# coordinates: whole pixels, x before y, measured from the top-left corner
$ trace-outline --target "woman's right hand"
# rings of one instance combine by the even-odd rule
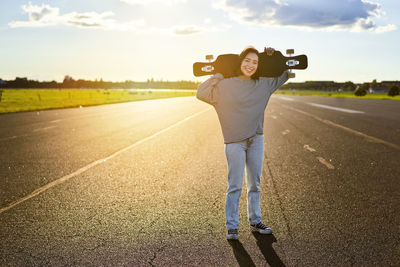
[[[271,47],[264,47],[264,51],[268,56],[272,56],[275,51],[275,49]]]

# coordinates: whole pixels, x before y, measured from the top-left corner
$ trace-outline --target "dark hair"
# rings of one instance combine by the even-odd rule
[[[242,71],[241,70],[241,65],[243,61],[249,53],[255,53],[259,58],[259,54],[258,50],[253,47],[249,46],[251,47],[246,47],[239,55],[239,60],[238,65],[236,71],[237,76],[242,75],[243,75]],[[258,68],[259,70],[258,66],[257,69],[255,73],[251,76],[251,79],[256,80],[258,80],[259,76],[259,73]]]

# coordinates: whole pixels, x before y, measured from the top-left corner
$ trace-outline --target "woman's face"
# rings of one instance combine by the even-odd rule
[[[241,63],[241,67],[240,68],[242,72],[243,76],[242,74],[240,77],[245,78],[249,78],[256,72],[258,65],[258,58],[257,54],[253,53],[248,53]]]

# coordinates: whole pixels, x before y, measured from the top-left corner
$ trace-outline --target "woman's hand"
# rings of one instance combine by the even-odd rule
[[[274,48],[270,47],[266,47],[265,46],[264,51],[268,56],[272,56],[275,50]]]

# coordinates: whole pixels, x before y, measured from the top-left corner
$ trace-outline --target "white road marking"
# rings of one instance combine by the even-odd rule
[[[288,101],[296,101],[293,99],[288,97],[282,96],[277,96],[277,98]]]
[[[282,135],[287,135],[290,131],[291,130],[286,130],[282,132]]]
[[[61,121],[61,119],[56,120],[50,121],[50,123],[57,123]]]
[[[277,118],[277,116],[273,115],[271,115],[272,118],[276,120]]]
[[[116,152],[105,158],[100,159],[93,162],[81,168],[70,174],[66,175],[51,182],[35,190],[31,193],[24,197],[12,203],[5,207],[0,209],[0,214],[18,205],[27,200],[36,196],[53,187],[63,183],[72,178],[90,169],[91,168],[96,166],[119,155],[124,152],[133,148],[175,127],[199,115],[214,108],[207,108],[188,117],[152,135],[138,141]]]
[[[304,148],[311,152],[315,152],[316,150],[308,145],[304,145]]]
[[[48,126],[50,127],[39,128],[32,131],[34,132],[46,130],[57,127],[58,126]]]
[[[324,159],[325,158],[319,157],[316,158],[320,161],[318,162],[322,163],[324,165],[329,169],[334,169],[335,167]]]
[[[317,107],[333,110],[349,113],[360,114],[362,114],[366,112],[356,110],[341,108],[325,105],[313,103],[306,103],[308,104]]]
[[[352,129],[333,122],[325,119],[319,118],[319,117],[304,111],[291,107],[284,105],[283,104],[284,107],[298,112],[313,118],[319,121],[328,125],[336,127],[351,133],[358,136],[362,137],[372,142],[379,143],[386,145],[395,149],[400,150],[400,146],[397,145],[383,140],[375,137],[373,137],[358,131]]]

